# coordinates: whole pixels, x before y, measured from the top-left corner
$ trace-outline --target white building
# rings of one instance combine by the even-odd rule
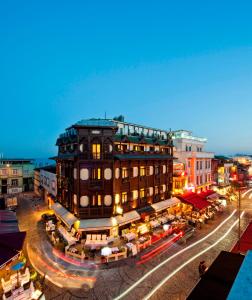
[[[186,172],[188,177],[188,184],[187,189],[196,192],[205,190],[209,188],[212,183],[211,172],[211,161],[214,157],[214,153],[210,152],[206,152],[204,148],[207,141],[207,138],[196,137],[192,135],[192,132],[184,130],[173,131],[173,140],[175,149],[174,156],[178,162],[184,163]]]
[[[42,196],[44,199],[47,204],[48,202],[49,207],[50,207],[56,197],[57,193],[57,185],[56,170],[56,166],[54,165],[52,166],[47,166],[40,169],[40,185],[43,189],[42,192]]]

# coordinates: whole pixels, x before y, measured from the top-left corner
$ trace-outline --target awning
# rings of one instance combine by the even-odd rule
[[[206,208],[211,205],[207,200],[205,200],[197,194],[195,193],[187,193],[177,197],[183,202],[192,205],[195,209],[200,210]]]
[[[151,205],[153,209],[157,212],[164,210],[168,208],[176,205],[181,202],[178,198],[174,197],[171,198],[163,201],[161,201],[157,203],[155,203]]]
[[[115,218],[117,222],[118,225],[120,226],[139,220],[141,218],[139,214],[138,215],[137,211],[134,210],[132,211],[125,213],[121,216],[116,216]]]
[[[155,213],[155,211],[151,205],[141,208],[137,209],[137,211],[141,216],[141,214],[145,214],[149,215],[150,214]]]
[[[103,230],[107,230],[113,227],[113,225],[112,218],[101,218],[97,219],[83,219],[79,221],[79,226],[78,230],[83,231],[88,231]]]
[[[217,199],[219,198],[219,194],[212,190],[208,190],[203,192],[202,192],[199,194],[198,195],[204,199],[210,199],[212,200]]]
[[[68,227],[70,228],[78,219],[71,213],[59,203],[56,203],[52,205],[52,209],[55,213],[57,217],[61,219],[67,226]]]
[[[68,212],[66,208],[64,208],[60,203],[57,203],[53,204],[51,208],[52,208],[52,209],[55,213],[57,216],[61,216]]]

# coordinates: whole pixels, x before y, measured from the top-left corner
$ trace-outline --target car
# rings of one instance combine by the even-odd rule
[[[43,214],[42,213],[41,219],[45,222],[49,222],[47,221],[51,220],[56,223],[57,219],[55,215],[56,214],[52,214],[47,213]]]

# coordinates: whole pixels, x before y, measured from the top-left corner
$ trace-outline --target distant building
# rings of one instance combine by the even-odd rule
[[[41,196],[48,205],[50,207],[55,201],[57,194],[57,184],[56,169],[56,165],[50,165],[52,166],[47,166],[40,169],[40,185],[41,189],[40,190]]]
[[[25,191],[33,191],[33,186],[34,166],[31,159],[8,159],[0,158],[0,194],[3,195],[16,194]]]
[[[231,158],[223,156],[215,156],[213,160],[212,161],[212,173],[213,183],[219,186],[228,186],[233,179],[233,176],[236,176],[237,172],[237,169],[233,162]]]
[[[211,173],[211,161],[214,157],[214,153],[205,151],[205,145],[208,139],[193,136],[191,131],[182,130],[178,130],[173,132],[173,141],[175,149],[174,153],[174,157],[177,158],[177,162],[183,163],[185,166],[185,172],[187,173],[188,179],[187,190],[196,191],[196,192],[203,191],[207,189],[211,186],[212,182]]]
[[[40,177],[40,168],[35,168],[34,171],[34,192],[37,196],[41,196],[41,192]]]

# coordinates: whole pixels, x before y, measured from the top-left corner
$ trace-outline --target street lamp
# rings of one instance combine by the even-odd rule
[[[237,198],[238,202],[237,204],[238,208],[238,251],[240,251],[240,247],[241,223],[241,213],[240,215],[241,207],[241,191],[247,188],[246,187],[242,185],[238,182],[237,177],[233,178],[230,178],[232,188],[233,187],[236,193],[237,191],[239,195],[235,194]]]

